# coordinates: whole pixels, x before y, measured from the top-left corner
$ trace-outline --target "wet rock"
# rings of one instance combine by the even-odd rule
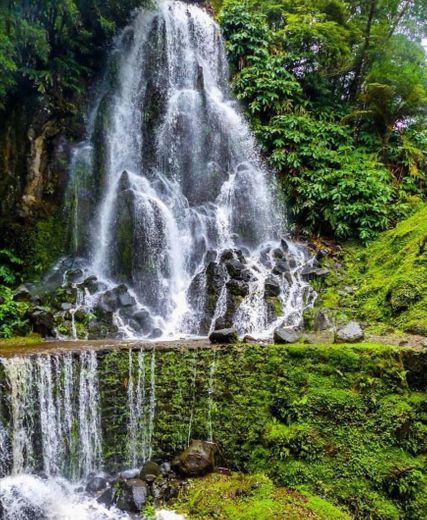
[[[236,296],[245,297],[249,294],[249,287],[248,283],[242,280],[231,280],[227,283],[227,287],[232,295]]]
[[[33,303],[33,297],[29,291],[25,286],[22,286],[16,290],[13,294],[13,300],[17,302]]]
[[[103,505],[108,509],[113,505],[115,493],[114,489],[110,487],[110,488],[106,489],[97,499],[97,502]]]
[[[129,479],[131,480],[117,481],[114,486],[118,492],[116,494],[117,498],[116,505],[121,510],[133,513],[139,513],[147,500],[149,489],[147,483],[140,479]]]
[[[214,329],[215,331],[219,331],[227,328],[226,321],[224,317],[218,317],[214,324]]]
[[[173,479],[169,479],[167,480],[157,481],[153,482],[152,487],[152,493],[155,505],[159,505],[162,503],[166,503],[171,500],[175,498],[179,495],[180,487],[180,481]]]
[[[147,334],[153,327],[153,321],[149,312],[148,310],[142,309],[132,314],[132,320],[133,320],[138,324],[138,328],[145,334]]]
[[[318,262],[321,262],[327,255],[328,257],[328,251],[324,249],[319,249],[321,250],[318,250],[315,257]]]
[[[108,291],[101,295],[97,303],[97,307],[104,312],[114,312],[123,307],[130,307],[136,304],[135,299],[129,294],[128,289],[126,285],[122,284]]]
[[[69,303],[75,305],[77,301],[77,296],[78,292],[77,288],[68,283],[62,286],[56,288],[54,292],[50,294],[45,295],[42,300],[44,304],[60,309],[63,303]]]
[[[204,321],[205,325],[200,332],[203,334],[208,334],[211,321],[214,315],[217,304],[222,288],[226,282],[227,278],[227,273],[224,266],[214,262],[211,262],[206,269],[206,298],[204,311],[205,315]],[[197,298],[193,301],[197,304]],[[196,277],[194,281],[198,278]]]
[[[275,259],[282,259],[284,257],[284,253],[281,248],[277,248],[273,250],[272,254]]]
[[[297,263],[295,259],[296,258],[290,257],[288,259],[289,265],[291,269],[295,269],[297,267]]]
[[[52,336],[54,333],[55,320],[52,312],[41,307],[36,307],[28,312],[28,317],[30,322],[32,326],[33,331],[39,334],[44,337],[48,336]]]
[[[119,303],[121,307],[131,307],[135,305],[136,304],[136,300],[126,291],[125,293],[121,294],[119,294]]]
[[[132,468],[123,471],[119,473],[119,477],[123,479],[134,479],[138,477],[140,473],[140,469],[136,468]]]
[[[228,344],[237,343],[238,339],[237,331],[233,328],[226,328],[228,329],[215,330],[209,335],[209,339],[211,343],[218,344]]]
[[[160,466],[156,463],[152,461],[147,461],[143,466],[140,472],[140,478],[148,483],[152,483],[161,473]]]
[[[79,268],[75,269],[71,269],[66,271],[64,277],[64,279],[68,282],[74,283],[78,281],[82,278],[83,274],[83,270]]]
[[[323,309],[319,309],[316,313],[314,317],[313,329],[317,332],[320,331],[327,330],[331,328],[332,328],[332,323],[330,319],[327,311]]]
[[[107,487],[108,483],[106,479],[97,475],[89,480],[86,486],[85,490],[90,493],[96,493],[103,490]]]
[[[281,259],[276,262],[276,263],[274,268],[272,272],[276,275],[280,275],[286,272],[290,272],[290,267],[289,262],[285,259]]]
[[[281,292],[281,288],[279,283],[274,277],[270,276],[266,279],[265,284],[265,296],[268,297],[274,296],[275,297],[279,296]]]
[[[335,334],[335,343],[353,343],[364,340],[364,333],[359,323],[353,320],[343,327],[337,330]]]
[[[159,338],[163,335],[163,331],[160,329],[155,327],[149,336],[149,339],[155,339]]]
[[[233,249],[226,249],[221,253],[220,260],[222,262],[226,262],[234,259]]]
[[[260,263],[269,269],[273,268],[272,267],[272,263],[271,259],[269,255],[270,251],[270,247],[263,249],[260,254]]]
[[[67,302],[61,304],[61,310],[66,311],[68,311],[72,309],[73,307],[73,305],[69,303],[65,303]]]
[[[284,272],[284,278],[288,283],[290,286],[293,282],[292,276],[290,272],[286,272],[285,274]]]
[[[317,278],[321,278],[326,276],[330,272],[329,269],[319,268],[312,266],[305,266],[301,273],[302,278],[307,281],[316,279]]]
[[[215,464],[215,445],[210,442],[197,440],[193,440],[188,448],[181,453],[172,463],[172,467],[180,474],[187,477],[195,477],[205,475],[213,471]]]
[[[244,264],[238,260],[234,259],[227,261],[225,265],[228,272],[231,278],[238,279],[242,279],[243,274],[246,269]]]
[[[210,263],[213,262],[215,262],[217,257],[217,251],[213,250],[209,250],[205,253],[205,257],[204,262],[206,266]]]
[[[288,243],[285,239],[281,239],[280,245],[282,250],[285,252],[287,252],[289,251],[289,247]]]
[[[115,334],[117,334],[118,330],[117,326],[113,323],[113,319],[112,314],[102,314],[102,319],[97,319],[91,320],[88,326],[88,340],[97,339],[101,339],[109,337],[114,337]]]
[[[170,463],[168,462],[163,462],[159,467],[160,471],[163,476],[166,476],[171,473],[172,469],[172,467]]]
[[[249,335],[245,335],[243,339],[243,343],[248,344],[255,344],[259,342],[253,337]]]
[[[302,336],[301,332],[295,329],[277,328],[274,332],[274,344],[290,344],[298,342]]]
[[[98,292],[104,291],[108,288],[107,287],[105,283],[99,281],[96,276],[90,276],[83,281],[83,283],[78,286],[81,290],[83,290],[87,289],[88,292],[92,295],[96,294]]]

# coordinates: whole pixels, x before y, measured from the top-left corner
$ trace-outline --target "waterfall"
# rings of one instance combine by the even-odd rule
[[[26,474],[2,479],[0,487],[1,520],[124,520],[129,520],[129,515],[122,513],[115,508],[108,510],[94,499],[76,492],[76,486],[61,478],[41,478],[31,475]]]
[[[9,462],[9,448],[7,431],[0,418],[0,478],[6,475],[8,470]]]
[[[34,358],[21,358],[17,357],[0,359],[5,374],[9,397],[10,421],[8,429],[0,416],[0,450],[4,451],[10,443],[10,456],[1,459],[5,461],[10,460],[12,474],[16,475],[30,471],[43,469],[46,475],[64,475],[76,478],[83,477],[101,466],[101,430],[96,353],[92,351],[80,353],[74,360],[71,354],[53,355],[39,355]],[[7,474],[6,467],[1,472]]]
[[[113,312],[115,326],[126,337],[175,337],[182,334],[205,335],[214,329],[235,326],[240,334],[254,333],[268,337],[277,325],[300,326],[304,308],[310,301],[308,284],[302,279],[301,272],[310,260],[301,247],[283,240],[284,226],[279,215],[284,214],[274,195],[273,175],[263,165],[247,123],[229,92],[227,61],[219,27],[203,9],[180,1],[157,0],[151,8],[141,9],[117,39],[106,74],[89,120],[87,141],[77,147],[71,164],[70,215],[72,222],[73,254],[82,257],[82,276],[96,276],[100,287],[88,305],[100,319],[105,319],[105,312]],[[111,291],[125,284],[130,294],[125,303],[111,304]],[[76,331],[72,314],[74,336]]]
[[[153,451],[153,443],[156,400],[155,393],[155,349],[152,350],[151,355],[149,378],[147,382],[145,361],[146,355],[142,348],[138,351],[137,362],[137,372],[135,376],[133,357],[133,351],[129,349],[129,369],[128,392],[128,456],[130,464],[135,467],[139,463],[143,463],[151,458]],[[146,385],[149,385],[147,390]]]
[[[213,442],[213,431],[212,414],[214,402],[214,386],[215,382],[216,362],[216,354],[215,349],[213,353],[213,358],[211,364],[209,372],[208,393],[208,441]]]
[[[96,353],[93,351],[83,352],[80,356],[79,406],[79,411],[78,415],[79,421],[80,447],[80,453],[81,473],[87,475],[99,467],[101,460],[101,453],[102,449],[101,440],[101,431],[98,384],[97,365]]]

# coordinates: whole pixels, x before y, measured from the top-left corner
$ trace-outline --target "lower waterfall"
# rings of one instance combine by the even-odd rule
[[[157,381],[158,370],[175,370],[170,352],[156,352],[155,348],[127,347],[106,352],[87,349],[72,352],[66,351],[0,358],[0,519],[8,520],[120,519],[129,518],[126,514],[113,508],[106,509],[92,497],[84,493],[85,482],[95,475],[103,475],[107,472],[140,467],[147,461],[157,458],[166,452],[171,456],[188,446],[194,433],[198,438],[214,441],[215,431],[213,415],[216,360],[215,350],[206,352],[208,363],[206,379],[202,387],[198,377],[204,373],[196,352],[184,360],[176,381],[170,381],[170,390],[163,387],[165,375],[161,377],[162,385]],[[158,519],[175,519],[171,512],[158,512]],[[180,411],[174,411],[175,405],[180,407]]]

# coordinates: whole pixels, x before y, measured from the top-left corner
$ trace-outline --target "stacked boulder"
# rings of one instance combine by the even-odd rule
[[[94,475],[89,478],[85,490],[89,494],[96,496],[98,502],[109,508],[113,506],[130,513],[140,513],[145,506],[152,505],[157,508],[166,504],[177,497],[187,478],[195,478],[203,476],[213,471],[215,466],[215,444],[206,441],[193,440],[188,447],[172,461],[159,464],[153,461],[148,461],[140,468],[124,470],[115,477],[110,478],[106,475]]]

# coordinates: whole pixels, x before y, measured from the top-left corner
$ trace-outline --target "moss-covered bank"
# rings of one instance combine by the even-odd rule
[[[209,518],[215,518],[221,520],[330,520],[350,520],[350,516],[321,498],[283,488],[276,488],[268,477],[261,475],[247,475],[235,474],[228,476],[215,474],[207,477],[189,482],[185,491],[173,506],[179,512],[185,514],[188,520],[205,520]]]
[[[153,453],[160,458],[171,457],[187,443],[188,438],[208,438],[211,432],[219,447],[219,463],[242,472],[267,474],[278,485],[321,496],[345,510],[354,518],[395,519],[401,518],[420,519],[427,504],[425,491],[426,419],[427,404],[425,390],[426,352],[369,344],[362,345],[236,346],[200,350],[188,348],[155,353],[155,382],[156,408],[154,428]],[[101,355],[99,364],[106,459],[110,464],[126,458],[127,391],[129,382],[129,354],[127,350],[115,350]],[[144,363],[146,375],[145,389],[148,395],[152,386],[150,373],[153,361],[152,353],[146,351]],[[132,353],[133,372],[136,370],[138,351]]]
[[[332,268],[331,273],[320,288],[320,297],[315,307],[325,307],[339,321],[354,317],[361,319],[374,331],[385,331],[390,328],[414,334],[427,335],[427,206],[423,205],[413,216],[401,222],[393,229],[380,234],[379,238],[364,246],[356,244],[348,244],[344,246],[339,260],[342,265],[338,270],[335,261],[330,258],[324,264]]]

